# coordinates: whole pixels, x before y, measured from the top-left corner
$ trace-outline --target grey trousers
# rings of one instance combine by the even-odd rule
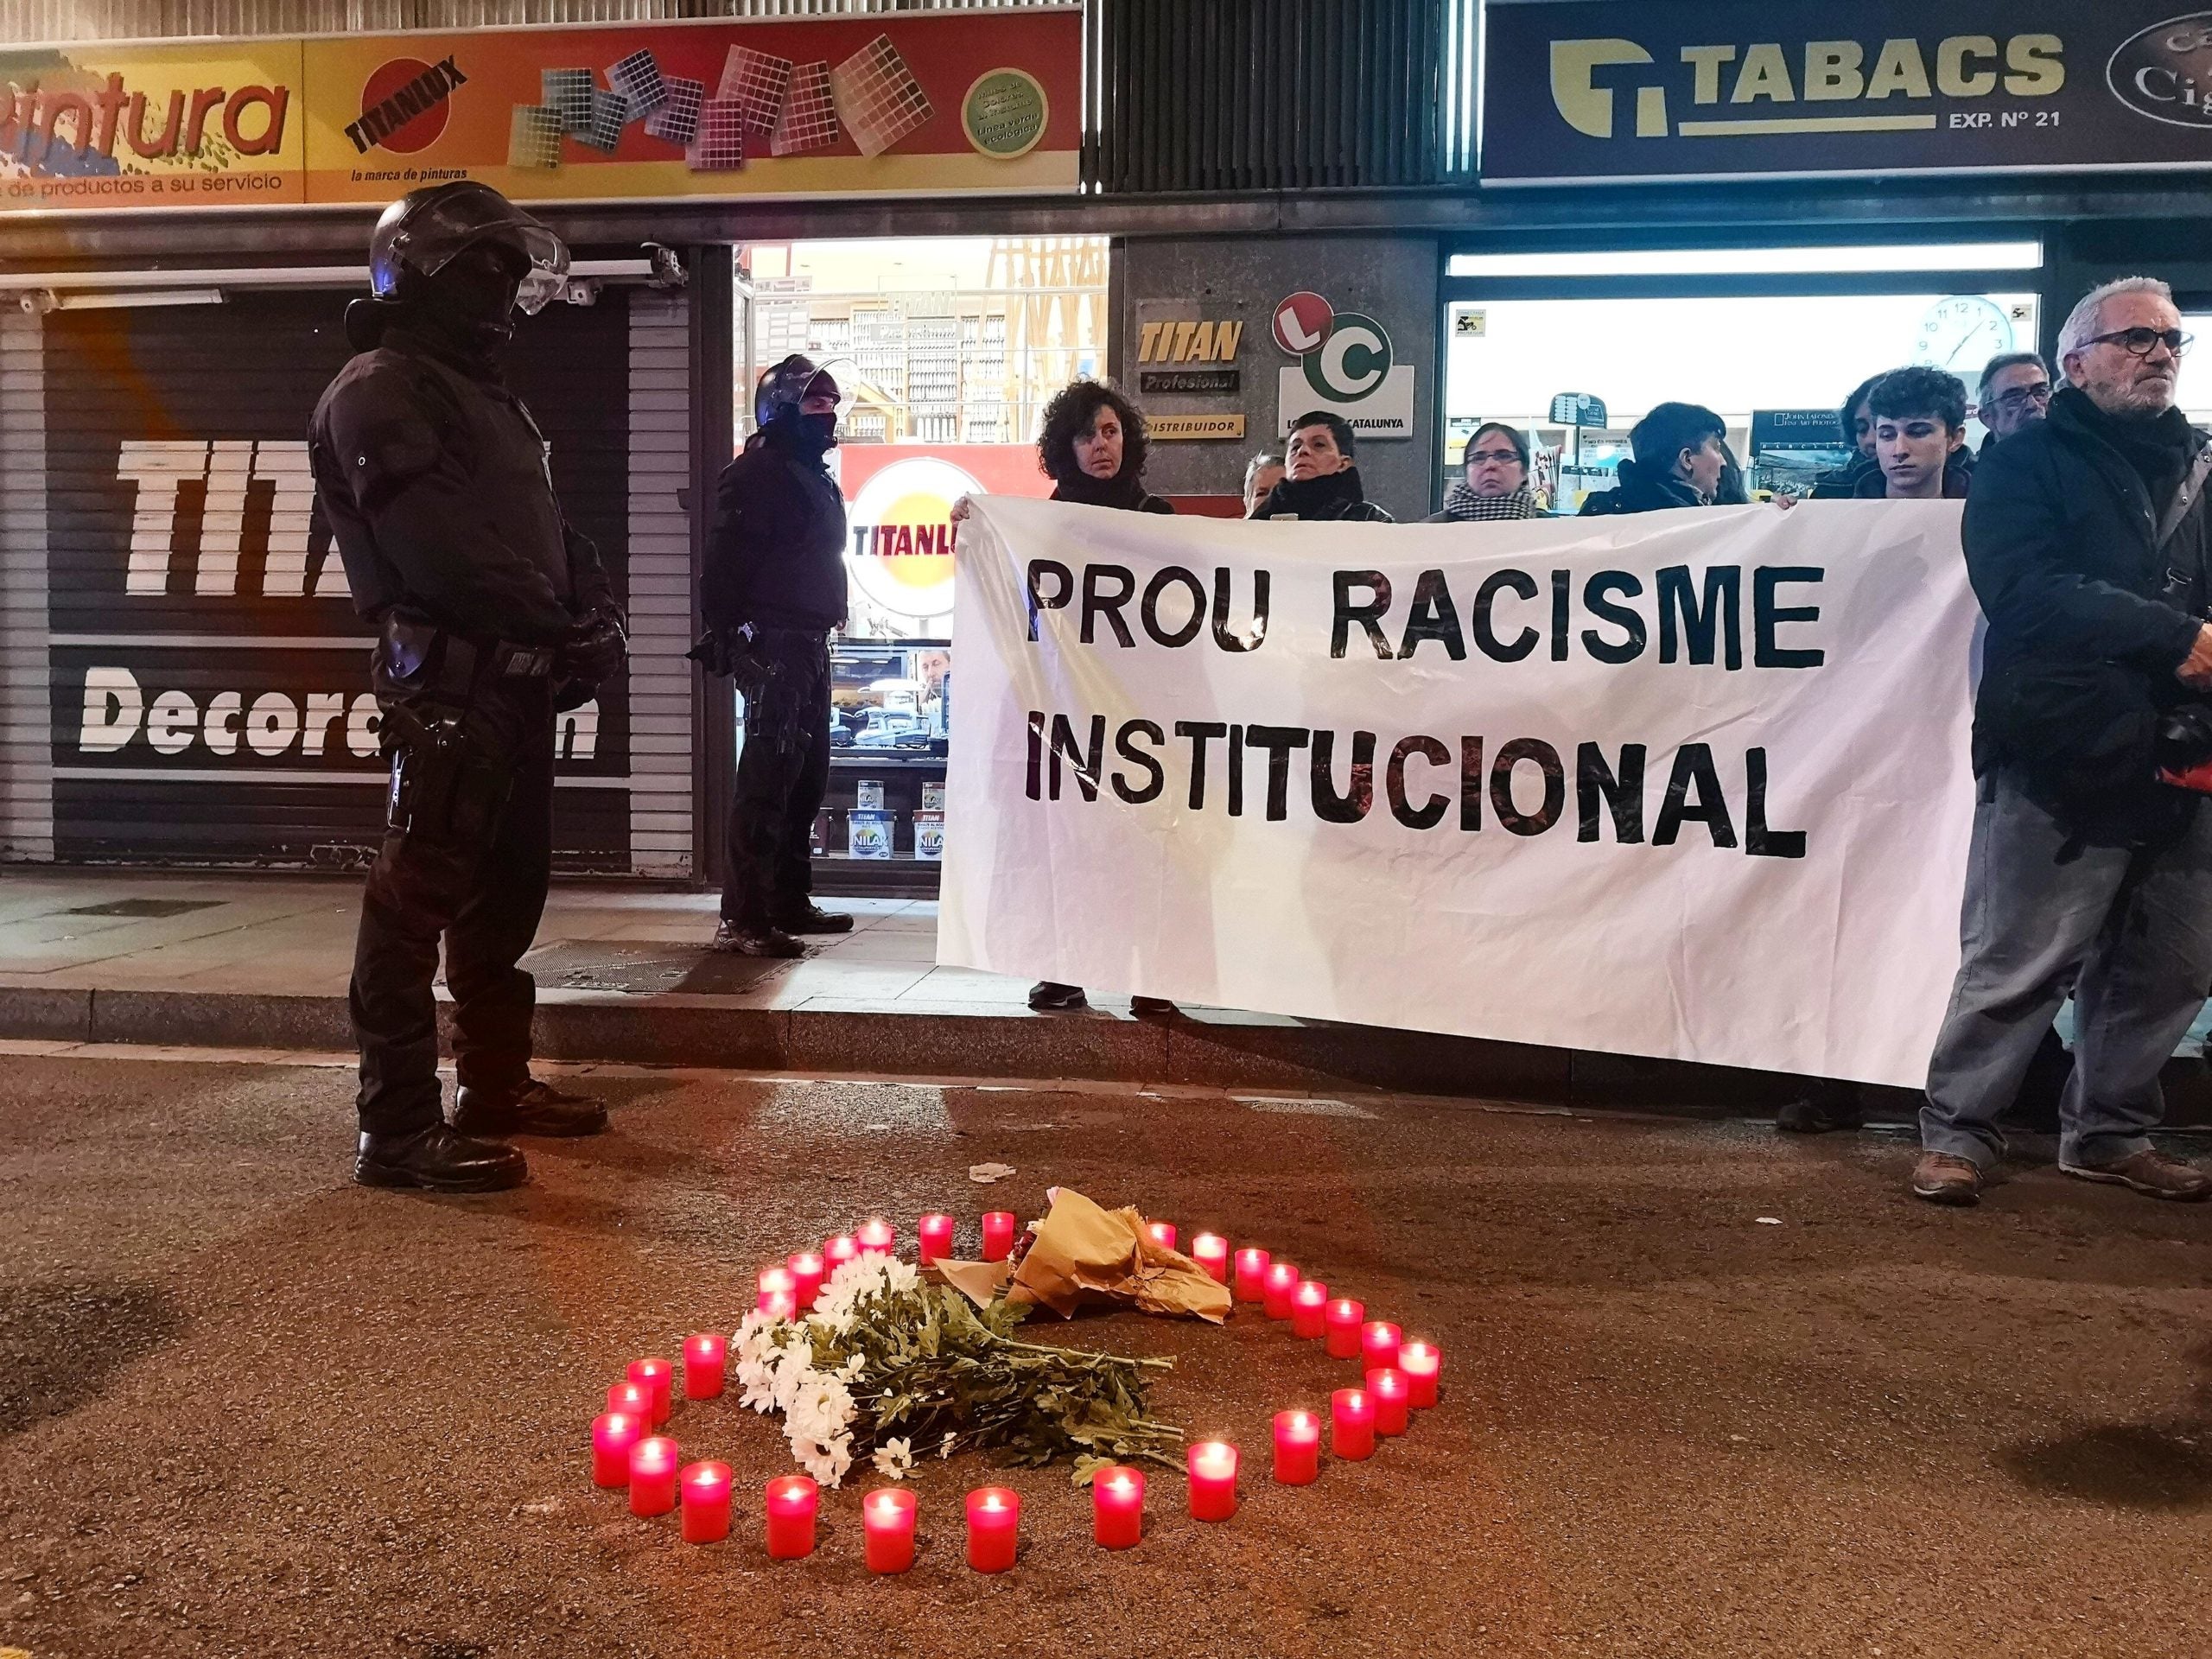
[[[2212,812],[2200,803],[2186,831],[2171,844],[2151,849],[2070,846],[2062,828],[1999,770],[1980,779],[1961,918],[1962,962],[1931,1059],[1920,1123],[1923,1147],[1965,1157],[1987,1170],[2005,1148],[1997,1116],[2011,1101],[2070,983],[2077,1011],[2074,1070],[2061,1102],[2061,1164],[2106,1165],[2144,1149],[2164,1110],[2158,1076],[2212,989]]]

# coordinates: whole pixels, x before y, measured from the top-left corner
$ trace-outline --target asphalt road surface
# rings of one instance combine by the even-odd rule
[[[0,1056],[0,1640],[44,1659],[175,1656],[995,1656],[1511,1655],[2202,1656],[2212,1629],[2212,1209],[2164,1205],[2023,1164],[1976,1211],[1934,1210],[1905,1193],[1910,1148],[1893,1135],[1785,1142],[1762,1125],[1608,1118],[1407,1100],[1264,1100],[1101,1086],[938,1087],[616,1070],[593,1078],[615,1104],[615,1130],[588,1143],[532,1143],[533,1185],[486,1199],[357,1190],[346,1180],[350,1077],[338,1066],[15,1054]],[[982,1578],[962,1561],[961,1494],[987,1472],[973,1456],[921,1469],[921,1560],[904,1578],[871,1580],[860,1561],[859,1478],[825,1497],[823,1548],[806,1562],[771,1562],[759,1533],[760,1484],[791,1465],[773,1425],[724,1401],[679,1406],[671,1433],[738,1471],[739,1527],[726,1544],[696,1548],[588,1484],[586,1427],[628,1360],[738,1319],[760,1266],[867,1215],[1035,1213],[1052,1183],[1269,1248],[1445,1349],[1445,1402],[1368,1464],[1332,1464],[1311,1489],[1268,1484],[1268,1421],[1279,1407],[1325,1402],[1354,1369],[1246,1312],[1222,1330],[1122,1315],[1031,1326],[1047,1338],[1177,1357],[1154,1414],[1246,1448],[1243,1508],[1225,1525],[1189,1519],[1179,1477],[1155,1477],[1143,1544],[1107,1554],[1064,1471],[1023,1471],[1024,1554],[1013,1573]],[[986,1188],[968,1170],[995,1160],[1019,1173]]]

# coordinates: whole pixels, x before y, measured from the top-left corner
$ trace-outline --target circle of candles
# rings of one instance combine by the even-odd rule
[[[819,1493],[817,1483],[809,1477],[793,1475],[777,1477],[767,1483],[766,1493],[766,1542],[770,1557],[778,1560],[801,1559],[815,1549]]]
[[[607,1390],[606,1409],[609,1413],[632,1416],[650,1427],[657,1423],[653,1390],[648,1383],[625,1382],[611,1385]]]
[[[1017,1493],[1004,1487],[986,1487],[970,1491],[966,1497],[967,1560],[975,1571],[994,1573],[1007,1570],[1014,1565],[1018,1538],[1020,1500]]]
[[[654,1435],[639,1440],[630,1452],[629,1508],[633,1516],[655,1516],[667,1513],[677,1506],[680,1451],[677,1441],[668,1436]]]
[[[1287,1410],[1277,1413],[1274,1420],[1274,1480],[1278,1484],[1300,1485],[1312,1484],[1318,1478],[1320,1423],[1314,1413],[1300,1410]]]
[[[1405,1374],[1394,1366],[1368,1370],[1365,1380],[1375,1407],[1375,1431],[1380,1437],[1399,1436],[1408,1432],[1410,1391]]]
[[[597,1487],[613,1489],[626,1486],[629,1481],[631,1452],[645,1433],[648,1425],[641,1418],[625,1412],[609,1411],[594,1419],[592,1427],[593,1481]]]
[[[728,1536],[731,1519],[733,1481],[731,1467],[724,1462],[708,1460],[692,1463],[683,1470],[679,1484],[682,1535],[685,1542],[703,1544],[720,1541]]]
[[[1099,1470],[1093,1479],[1094,1535],[1097,1545],[1109,1549],[1128,1548],[1141,1541],[1146,1478],[1142,1471],[1128,1466],[1116,1466]]]
[[[1255,1248],[1248,1248],[1236,1252],[1233,1287],[1235,1300],[1257,1303],[1264,1299],[1265,1278],[1270,1262],[1269,1251]]]
[[[647,1357],[632,1362],[627,1369],[627,1380],[632,1382],[651,1387],[653,1395],[653,1421],[657,1424],[665,1423],[670,1417],[674,1369],[666,1358]]]
[[[824,1258],[820,1253],[802,1251],[789,1257],[785,1265],[792,1281],[793,1298],[797,1310],[803,1313],[812,1309],[826,1276]]]
[[[1215,1440],[1197,1443],[1188,1448],[1189,1505],[1192,1516],[1201,1521],[1217,1522],[1229,1520],[1236,1510],[1237,1447],[1225,1441]]]
[[[1211,1233],[1201,1233],[1194,1237],[1191,1253],[1192,1258],[1211,1278],[1224,1284],[1229,1281],[1229,1262],[1230,1248],[1227,1240]]]
[[[1361,1326],[1364,1313],[1363,1305],[1357,1300],[1341,1298],[1329,1303],[1325,1310],[1326,1352],[1334,1358],[1359,1358],[1362,1354]]]
[[[684,1347],[683,1372],[684,1397],[688,1400],[702,1400],[721,1397],[726,1388],[728,1338],[717,1333],[696,1333],[687,1340]]]
[[[1419,1340],[1403,1344],[1400,1351],[1399,1366],[1408,1377],[1410,1406],[1417,1410],[1433,1408],[1438,1402],[1441,1358],[1440,1351],[1431,1343]]]
[[[1017,1217],[1012,1211],[989,1211],[981,1217],[983,1262],[991,1262],[1002,1261],[1009,1257],[1018,1226]]]
[[[1363,1368],[1370,1371],[1396,1367],[1402,1341],[1401,1327],[1395,1323],[1376,1320],[1367,1322],[1361,1331],[1361,1354]]]
[[[951,1257],[955,1232],[955,1219],[948,1214],[933,1212],[921,1217],[918,1224],[918,1258],[920,1264],[925,1266],[935,1261]]]
[[[1332,1395],[1332,1454],[1337,1458],[1355,1460],[1370,1458],[1375,1447],[1375,1405],[1371,1395],[1363,1389],[1337,1389]]]
[[[1325,1313],[1328,1300],[1328,1287],[1320,1281],[1305,1281],[1299,1284],[1292,1297],[1292,1322],[1294,1337],[1304,1339],[1321,1338],[1326,1332]]]
[[[892,1224],[879,1216],[868,1219],[855,1229],[854,1236],[861,1254],[894,1254],[896,1248],[896,1232]]]
[[[863,1501],[864,1553],[867,1569],[874,1574],[895,1574],[909,1570],[914,1560],[917,1499],[912,1491],[901,1487],[871,1491]]]
[[[1294,1314],[1293,1299],[1300,1278],[1300,1272],[1294,1264],[1277,1260],[1267,1268],[1263,1291],[1263,1313],[1271,1320],[1288,1320]]]
[[[1163,1249],[1174,1249],[1177,1246],[1179,1235],[1176,1226],[1171,1223],[1161,1221],[1149,1221],[1147,1224],[1147,1233],[1154,1242]]]
[[[838,1268],[857,1258],[861,1251],[857,1242],[851,1234],[841,1234],[826,1240],[822,1253],[825,1266],[825,1277],[834,1274]]]

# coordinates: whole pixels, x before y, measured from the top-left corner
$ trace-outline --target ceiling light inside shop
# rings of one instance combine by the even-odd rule
[[[2044,251],[2039,240],[2019,241],[1737,249],[1700,249],[1534,253],[1454,254],[1448,262],[1448,275],[1453,277],[1608,277],[1689,276],[1875,274],[1910,271],[1967,271],[2039,269]]]

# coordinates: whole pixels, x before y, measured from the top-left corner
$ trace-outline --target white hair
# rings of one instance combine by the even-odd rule
[[[2168,283],[2154,277],[2136,276],[2120,278],[2092,289],[2075,305],[2060,330],[2056,352],[2062,365],[2068,356],[2078,351],[2101,331],[2101,311],[2106,301],[2123,294],[2147,293],[2171,303],[2173,294]]]

